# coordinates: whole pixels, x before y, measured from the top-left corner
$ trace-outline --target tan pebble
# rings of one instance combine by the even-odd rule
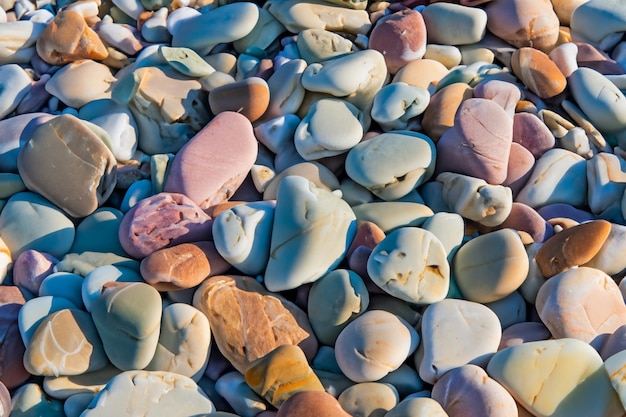
[[[432,94],[434,91],[439,81],[448,73],[448,69],[441,62],[431,59],[422,58],[408,63],[399,69],[393,77],[392,82],[403,82],[418,87],[426,89]]]
[[[513,52],[511,59],[511,67],[516,76],[521,79],[528,89],[541,98],[550,98],[556,96],[564,91],[567,85],[567,80],[556,64],[551,60],[547,54],[537,49],[530,47],[523,47]]]
[[[543,244],[535,256],[536,261],[541,273],[544,277],[549,278],[559,273],[567,270],[573,267],[587,263],[596,255],[607,238],[611,230],[611,223],[604,220],[596,220],[568,228],[554,235]]]
[[[472,88],[468,85],[464,83],[454,83],[440,90],[432,96],[429,104],[424,113],[422,124],[425,132],[436,142],[448,129],[454,125],[454,118],[457,110],[462,102],[467,99],[472,98]]]

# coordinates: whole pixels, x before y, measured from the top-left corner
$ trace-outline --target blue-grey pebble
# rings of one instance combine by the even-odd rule
[[[45,394],[40,385],[35,382],[29,382],[17,388],[12,397],[11,409],[9,413],[10,417],[38,417],[42,416],[51,417],[66,417],[63,408],[63,402],[54,398],[50,398]]]
[[[123,218],[123,214],[120,210],[109,207],[102,207],[80,221],[76,229],[76,233],[74,242],[70,250],[71,253],[81,253],[87,251],[93,252],[112,253],[121,256],[128,256],[121,246],[118,235],[119,226]]]
[[[69,300],[79,308],[84,309],[81,292],[83,281],[83,277],[77,274],[66,272],[56,272],[47,276],[41,283],[39,290],[39,296],[51,296],[67,298]]]
[[[120,266],[108,265],[104,265],[96,268],[85,276],[81,288],[82,299],[86,310],[91,311],[92,304],[98,297],[101,292],[104,285],[109,282],[144,282],[140,274],[136,271],[132,269]]]

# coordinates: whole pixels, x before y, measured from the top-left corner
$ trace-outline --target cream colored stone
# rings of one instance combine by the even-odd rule
[[[64,66],[56,72],[45,85],[46,91],[60,100],[68,106],[78,108],[94,100],[111,98],[112,86],[117,80],[109,68],[105,65],[90,59],[83,59],[68,64]]]

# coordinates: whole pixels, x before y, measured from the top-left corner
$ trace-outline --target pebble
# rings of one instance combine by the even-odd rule
[[[224,374],[215,381],[215,389],[241,417],[253,417],[267,409],[268,405],[247,383],[243,375],[237,371],[232,371]],[[318,391],[302,391],[305,392],[320,392]]]
[[[21,67],[16,64],[9,64],[0,66],[0,97],[0,118],[3,118],[15,110],[22,99],[27,95],[31,88],[32,80],[28,73]]]
[[[55,72],[45,85],[46,92],[55,97],[68,106],[75,108],[79,108],[94,100],[106,99],[111,98],[112,85],[116,80],[112,73],[110,68],[103,64],[91,59],[80,59],[82,60],[73,61],[65,65]]]
[[[329,417],[346,417],[351,416],[341,406],[339,402],[331,394],[321,391],[304,391],[295,393],[282,403],[275,417],[311,417],[323,415]]]
[[[392,385],[378,382],[362,382],[349,387],[342,392],[337,399],[339,403],[350,415],[380,417],[386,415],[386,412],[394,408],[399,401],[399,396],[397,391]]]
[[[568,83],[565,77],[561,71],[548,55],[540,50],[533,47],[523,47],[513,52],[511,59],[511,67],[516,76],[526,85],[528,89],[539,97],[545,99],[552,98],[563,92]]]
[[[453,45],[473,44],[478,42],[486,35],[487,15],[482,8],[469,7],[461,4],[445,3],[438,2],[432,3],[425,7],[422,13],[427,30],[428,38],[428,42],[432,44]]]

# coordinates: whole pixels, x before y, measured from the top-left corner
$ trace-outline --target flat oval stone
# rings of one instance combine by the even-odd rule
[[[270,102],[270,90],[268,84],[264,79],[257,77],[248,77],[241,81],[224,85],[211,90],[209,96],[209,104],[212,112],[216,115],[225,111],[233,111],[241,114],[253,122],[259,119],[264,114],[268,107]]]
[[[398,131],[384,133],[362,142],[352,148],[346,157],[345,168],[349,177],[379,197],[384,200],[396,200],[406,195],[431,177],[435,168],[435,146],[428,136],[416,132]]]
[[[450,281],[450,267],[447,260],[447,252],[437,237],[429,231],[413,227],[403,227],[395,230],[386,236],[372,251],[367,263],[367,272],[374,283],[393,296],[414,304],[430,304],[440,301],[447,295]]]
[[[512,139],[512,132],[513,120],[502,107],[492,100],[471,98],[462,102],[456,113],[453,126],[445,132],[437,143],[437,171],[442,172],[446,171],[458,173],[482,179],[491,184],[500,184],[505,180]]]
[[[119,229],[119,238],[123,248],[129,255],[140,259],[160,249],[183,243],[210,239],[212,223],[210,217],[195,203],[185,195],[163,192],[152,196],[141,201],[130,209],[124,216]]]
[[[465,5],[440,2],[429,4],[422,12],[428,34],[428,42],[433,44],[452,45],[459,45],[472,44],[480,41],[486,33],[487,15],[483,9],[474,7],[469,7]]]
[[[0,215],[0,236],[9,249],[14,260],[24,251],[31,250],[47,253],[56,258],[61,258],[69,251],[75,235],[75,228],[73,223],[62,211],[38,194],[26,191],[12,195],[4,206]]]
[[[216,116],[177,153],[168,169],[168,173],[164,188],[165,192],[184,194],[202,208],[207,208],[211,206],[228,200],[243,181],[255,162],[258,145],[250,121],[242,115],[234,112],[223,112]]]
[[[97,394],[87,408],[81,415],[85,417],[94,417],[115,415],[120,416],[153,415],[208,415],[215,411],[215,406],[206,394],[191,378],[171,372],[133,370],[129,370],[118,375],[111,379],[104,389]]]
[[[528,89],[539,97],[546,99],[556,96],[564,91],[568,83],[564,75],[548,55],[540,50],[533,47],[523,47],[514,51],[511,57],[511,67],[514,73],[524,84]]]
[[[565,271],[573,267],[587,263],[597,254],[606,240],[611,230],[611,224],[604,220],[596,220],[577,225],[562,231],[556,234],[545,242],[537,252],[535,256],[535,260],[542,274],[545,278],[549,278],[557,274]]]
[[[238,3],[227,4],[183,20],[183,24],[176,25],[172,32],[172,47],[186,47],[194,50],[201,55],[208,55],[214,47],[220,43],[228,43],[242,38],[251,32],[259,19],[258,6],[250,2],[242,2]],[[210,31],[203,30],[207,27],[212,27]]]
[[[219,350],[237,370],[244,374],[253,361],[265,355],[280,345],[289,344],[299,345],[308,358],[312,358],[317,350],[317,342],[305,313],[293,303],[279,295],[269,292],[255,279],[243,276],[222,276],[211,277],[204,281],[194,294],[193,305],[200,310],[208,317],[214,339]]]
[[[163,308],[158,343],[153,358],[145,369],[152,371],[166,371],[186,376],[197,382],[202,376],[207,365],[209,357],[211,340],[211,329],[207,317],[197,309],[190,305],[183,303],[174,303]]]
[[[470,417],[488,416],[492,417],[517,415],[517,407],[514,399],[505,388],[496,381],[488,376],[485,370],[475,365],[469,364],[453,369],[442,376],[434,385],[432,391],[432,398],[441,404],[450,416],[462,415]]]
[[[354,319],[367,310],[369,303],[369,293],[361,277],[351,270],[343,269],[336,269],[323,276],[312,285],[308,295],[307,310],[310,323],[319,341],[324,345],[333,346],[340,332]]]
[[[116,183],[116,160],[112,153],[100,139],[76,117],[62,114],[37,128],[18,156],[18,167],[21,176],[28,188],[40,194],[65,211],[71,216],[81,218],[93,213],[112,193]]]
[[[92,304],[91,311],[96,328],[101,338],[107,356],[113,365],[122,370],[143,369],[149,364],[153,357],[158,344],[162,312],[161,305],[161,296],[153,287],[144,283],[113,283],[105,287],[100,295]]]
[[[470,301],[485,303],[496,301],[505,297],[517,289],[525,281],[529,268],[529,263],[525,248],[517,232],[512,229],[503,229],[475,237],[462,246],[456,253],[453,263],[453,269],[455,280],[463,296]]]
[[[371,111],[371,116],[384,131],[409,129],[413,119],[423,113],[428,105],[430,100],[430,94],[426,89],[408,84],[404,82],[394,82],[381,88],[374,98]]]
[[[539,290],[536,300],[536,306],[539,316],[549,330],[554,338],[574,338],[597,346],[601,346],[607,334],[611,334],[626,323],[626,306],[618,286],[608,274],[594,268],[580,267],[565,271],[550,278],[545,283]]]
[[[159,54],[165,59],[170,66],[182,73],[191,77],[204,77],[213,74],[216,70],[192,49],[181,47],[170,47],[163,45],[158,48]]]
[[[399,401],[399,396],[397,390],[392,385],[378,382],[361,382],[347,388],[341,393],[337,399],[339,403],[350,415],[357,416],[382,416],[397,405]]]
[[[529,342],[507,348],[495,354],[490,361],[487,368],[488,375],[503,385],[520,404],[534,415],[545,417],[549,416],[562,417],[574,415],[597,416],[621,416],[624,412],[617,395],[613,389],[599,354],[588,344],[575,339],[564,339]]]
[[[501,328],[499,320],[495,313],[484,305],[470,301],[458,299],[445,299],[427,307],[422,317],[421,326],[422,343],[415,357],[415,364],[418,368],[420,377],[425,381],[433,384],[448,371],[467,364],[485,365],[496,351],[501,337]]]
[[[383,310],[369,310],[358,317],[346,326],[338,336],[335,345],[335,354],[337,363],[343,374],[353,381],[358,382],[376,381],[398,368],[415,350],[420,340],[417,331],[403,319],[396,315]]]
[[[341,406],[334,396],[326,392],[314,391],[304,391],[295,393],[282,403],[275,417],[290,417],[294,416],[303,417],[315,417],[319,416],[334,417],[348,417],[350,416]]]
[[[108,362],[99,336],[89,313],[82,310],[72,309],[63,309],[47,316],[39,325],[31,338],[24,355],[24,364],[29,373],[36,375],[50,376],[69,375],[77,375],[103,368]]]
[[[306,60],[301,59],[293,59],[275,69],[273,73],[267,81],[270,92],[270,102],[263,119],[269,119],[283,116],[288,117],[296,116],[295,115],[303,101],[305,96],[305,90],[303,86],[300,82],[302,75],[307,66]],[[276,153],[277,149],[271,149]]]
[[[159,291],[176,291],[191,288],[196,286],[209,276],[223,274],[231,267],[219,254],[213,242],[207,241],[199,241],[191,243],[184,243],[155,251],[142,260],[140,268],[142,278]]]
[[[309,365],[305,354],[298,346],[287,344],[278,347],[250,364],[244,375],[246,381],[251,388],[277,408],[291,396],[298,392],[309,391],[315,391],[324,392],[324,387]]]
[[[350,206],[335,194],[317,187],[305,178],[297,176],[287,176],[279,185],[271,240],[270,255],[264,277],[264,285],[271,291],[281,291],[298,287],[303,284],[313,282],[338,265],[344,257],[356,231],[356,218]]]
[[[306,160],[317,160],[323,158],[342,154],[348,151],[360,142],[364,133],[365,116],[357,107],[344,100],[328,98],[317,101],[313,104],[299,124],[294,135],[294,142],[297,152]]]

